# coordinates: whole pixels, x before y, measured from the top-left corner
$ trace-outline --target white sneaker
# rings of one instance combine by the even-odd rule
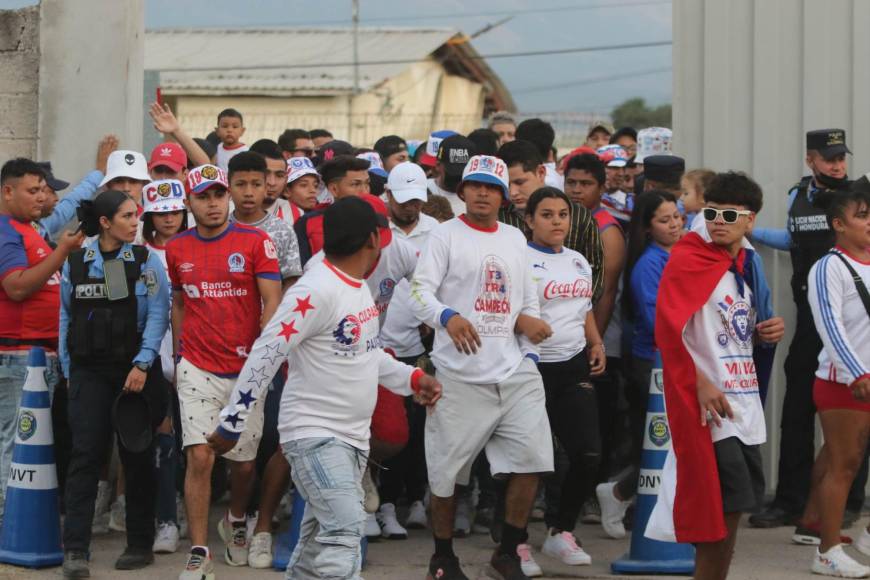
[[[258,521],[260,512],[256,511],[253,516],[249,515],[247,516],[246,525],[246,535],[249,545],[255,533],[255,531]]]
[[[248,554],[248,564],[251,568],[260,569],[266,569],[271,568],[273,563],[272,544],[272,535],[268,532],[261,532],[254,535],[250,542],[250,546]]]
[[[405,527],[409,529],[425,529],[427,522],[426,510],[423,502],[418,500],[412,503],[409,509],[409,513],[406,522]]]
[[[551,529],[542,547],[542,553],[559,560],[563,563],[569,565],[591,565],[591,558],[577,543],[576,539],[571,532],[564,531],[560,533],[553,535]]]
[[[395,505],[391,503],[386,503],[381,506],[376,515],[377,520],[382,530],[382,537],[387,539],[398,540],[407,539],[408,535],[407,530],[401,526],[397,519]]]
[[[365,494],[364,501],[364,510],[369,514],[373,514],[377,511],[380,504],[380,497],[376,486],[373,480],[370,467],[367,466],[362,478],[362,486]]]
[[[517,555],[520,557],[521,569],[524,575],[530,578],[543,576],[543,572],[541,568],[534,559],[532,555],[531,546],[528,544],[519,544],[517,547]]]
[[[179,534],[178,529],[174,523],[170,522],[161,522],[158,526],[153,544],[152,551],[159,554],[168,554],[177,552],[179,540]]]
[[[247,531],[246,522],[236,522],[231,524],[228,519],[228,513],[218,522],[218,532],[225,545],[225,550],[224,555],[226,563],[231,566],[246,566],[248,563],[248,558],[249,546],[247,538]]]
[[[467,494],[459,497],[456,501],[456,508],[454,524],[454,537],[461,538],[468,536],[471,532],[472,520],[472,509],[470,496]]]
[[[370,540],[380,538],[382,533],[380,526],[374,513],[369,513],[366,518],[364,532],[365,536]]]
[[[598,484],[596,488],[596,494],[599,503],[601,515],[601,524],[606,534],[610,537],[616,539],[625,538],[626,532],[623,521],[627,509],[631,502],[619,500],[614,494],[616,482]]]
[[[837,544],[822,555],[817,548],[811,568],[812,573],[823,575],[844,578],[865,578],[870,577],[870,567],[864,566],[847,555],[843,549],[841,544]]]
[[[870,532],[869,534],[866,528],[861,531],[861,533],[857,540],[853,542],[853,546],[861,553],[867,556],[870,556]]]
[[[210,552],[206,553],[201,549],[191,550],[184,572],[183,570],[179,576],[179,580],[215,580],[214,567]]]
[[[119,532],[126,532],[126,523],[125,519],[126,515],[126,503],[124,495],[119,495],[112,506],[108,525],[109,529]]]
[[[186,509],[184,501],[180,494],[176,494],[176,518],[178,525],[180,538],[187,538],[189,529],[188,526],[188,522],[186,516]]]

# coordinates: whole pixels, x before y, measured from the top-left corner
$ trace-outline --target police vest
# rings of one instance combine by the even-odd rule
[[[808,191],[811,177],[805,177],[796,185],[797,192],[788,214],[788,228],[792,241],[791,256],[795,281],[804,286],[812,265],[832,248],[834,243],[833,234],[828,225],[825,211],[813,205],[808,196]],[[824,192],[820,189],[817,194]]]
[[[140,349],[141,336],[138,330],[138,305],[136,293],[136,282],[140,277],[143,264],[147,261],[148,251],[144,246],[132,245],[133,261],[124,261],[128,294],[127,298],[110,301],[107,294],[105,278],[93,278],[89,276],[89,266],[84,259],[86,252],[97,251],[92,249],[79,249],[69,255],[69,274],[72,287],[71,308],[67,346],[72,360],[82,364],[103,364],[108,363],[131,364]]]

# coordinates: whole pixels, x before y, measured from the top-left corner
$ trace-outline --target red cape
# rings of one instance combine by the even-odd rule
[[[663,361],[665,403],[677,468],[676,491],[673,510],[673,521],[677,541],[683,543],[713,542],[721,540],[727,535],[717,466],[709,427],[701,427],[696,385],[696,368],[683,340],[683,330],[690,319],[707,301],[723,276],[735,261],[723,248],[704,241],[697,233],[689,233],[673,248],[660,282],[656,306],[655,339]],[[736,260],[742,274],[742,251]]]

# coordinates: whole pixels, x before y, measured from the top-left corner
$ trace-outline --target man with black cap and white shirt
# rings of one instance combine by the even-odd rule
[[[282,395],[279,429],[283,451],[290,464],[294,484],[307,502],[297,545],[286,570],[289,578],[359,578],[360,548],[364,522],[362,476],[367,461],[371,418],[379,383],[401,395],[414,395],[418,402],[432,406],[440,398],[440,386],[434,378],[389,356],[380,345],[377,308],[363,279],[379,259],[382,243],[380,233],[388,224],[366,201],[353,197],[338,200],[324,211],[324,260],[310,269],[284,296],[278,309],[254,344],[215,432],[207,440],[218,454],[229,451],[245,430],[250,412],[285,359],[292,369]]]
[[[791,285],[797,312],[795,331],[784,366],[786,378],[786,391],[783,404],[777,490],[773,502],[763,511],[748,518],[751,525],[766,528],[795,524],[807,501],[814,459],[815,407],[813,400],[813,382],[822,343],[814,323],[807,296],[807,283],[809,271],[813,264],[833,247],[833,234],[828,225],[825,210],[813,204],[815,198],[848,187],[846,154],[852,154],[846,144],[846,135],[843,129],[822,129],[806,132],[806,164],[812,175],[803,177],[789,192],[787,224],[785,229],[762,228],[756,227],[752,233],[752,241],[783,251],[790,251],[793,270]],[[867,478],[867,459],[859,469],[847,501],[844,525],[853,523],[860,513],[864,502],[864,488]]]
[[[388,174],[396,165],[409,161],[409,155],[406,141],[401,137],[397,135],[388,135],[382,137],[376,141],[373,148],[379,155],[383,164],[383,168]]]
[[[474,143],[462,135],[452,135],[443,139],[439,145],[435,170],[435,177],[429,180],[428,185],[429,192],[447,198],[456,217],[466,212],[466,205],[456,193],[462,177],[463,170],[469,160],[476,152]]]

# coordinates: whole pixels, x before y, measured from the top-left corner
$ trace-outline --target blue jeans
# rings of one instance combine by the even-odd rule
[[[354,447],[335,438],[306,438],[282,444],[282,451],[290,464],[292,477],[297,490],[306,502],[305,512],[302,520],[299,540],[288,564],[285,578],[294,580],[313,579],[339,579],[356,580],[360,578],[361,556],[360,546],[366,515],[363,508],[363,493],[361,479],[366,463],[366,455]]]
[[[27,370],[28,351],[12,354],[5,352],[0,355],[0,524],[5,510],[5,495],[10,472],[17,427],[17,416]],[[60,377],[58,360],[56,355],[47,353],[46,359],[47,363],[45,378],[51,396]]]

